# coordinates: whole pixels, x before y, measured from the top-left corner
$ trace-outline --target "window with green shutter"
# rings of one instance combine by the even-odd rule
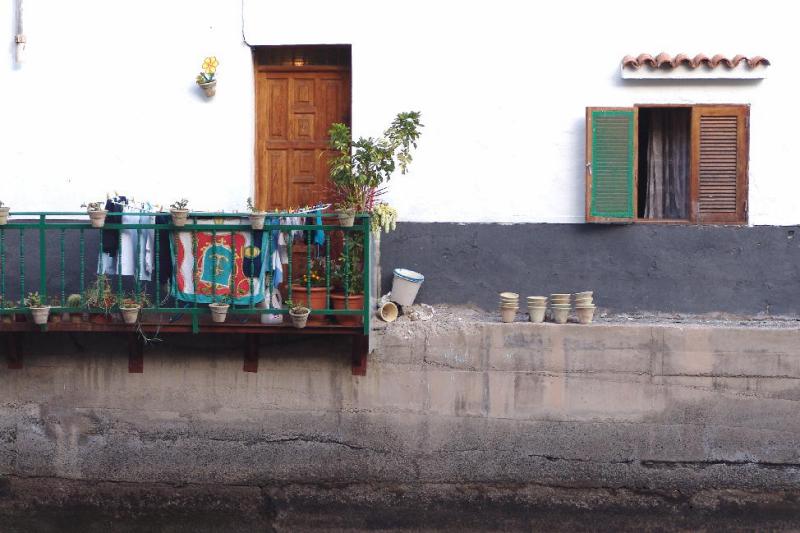
[[[639,104],[629,108],[592,107],[586,109],[586,221],[600,223],[656,223],[747,224],[749,124],[749,105],[687,104]]]

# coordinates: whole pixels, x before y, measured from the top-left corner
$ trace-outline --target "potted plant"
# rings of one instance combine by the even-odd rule
[[[47,323],[50,310],[50,306],[46,305],[43,299],[38,292],[29,293],[25,299],[25,304],[30,310],[34,323],[38,325],[43,325]]]
[[[257,209],[254,205],[251,197],[248,197],[246,201],[248,209],[250,213],[249,217],[252,230],[263,230],[265,221],[266,213]]]
[[[291,300],[286,300],[285,304],[288,310],[293,326],[298,329],[301,329],[306,327],[311,310],[307,307],[301,305],[297,305]]]
[[[337,206],[347,223],[350,211],[373,214],[377,199],[386,191],[386,185],[397,167],[404,175],[412,159],[411,151],[416,147],[422,126],[419,112],[406,112],[398,114],[381,138],[361,138],[353,141],[351,130],[346,124],[334,123],[329,130],[329,147],[338,154],[330,160],[330,174]]]
[[[209,304],[209,308],[211,313],[212,321],[216,323],[224,323],[230,306],[230,297],[226,295],[217,296],[218,301]]]
[[[196,82],[201,88],[208,98],[215,95],[216,85],[215,73],[219,63],[215,56],[211,56],[204,59],[202,66],[202,70],[196,78]]]
[[[80,294],[70,294],[66,300],[66,307],[72,310],[66,313],[69,317],[69,320],[74,323],[81,323],[81,314],[78,310],[82,308],[83,304],[83,300]]]
[[[312,260],[309,270],[301,275],[297,282],[293,283],[291,287],[292,291],[292,298],[296,304],[318,310],[325,309],[327,305],[327,296],[328,290],[326,286],[326,265],[324,257]],[[321,323],[325,322],[326,317],[323,315],[312,315],[309,320],[313,323]],[[311,288],[309,292],[309,284]]]
[[[93,322],[104,324],[111,321],[111,312],[116,304],[117,299],[111,287],[111,283],[106,275],[101,274],[96,277],[95,281],[86,288],[83,299],[89,311],[89,317]]]
[[[150,306],[149,298],[146,293],[142,292],[137,296],[135,293],[121,299],[119,303],[119,307],[125,324],[135,324],[139,317],[141,308]]]
[[[189,212],[188,205],[189,201],[184,198],[176,201],[170,205],[170,213],[172,218],[173,226],[182,227],[187,223]]]
[[[363,310],[364,301],[363,266],[363,243],[357,240],[350,244],[348,252],[342,251],[341,255],[336,261],[332,271],[332,280],[337,290],[330,295],[332,309],[337,310]],[[338,324],[350,326],[357,326],[363,323],[361,315],[334,315]]]
[[[1,200],[0,202],[0,225],[5,225],[7,224],[10,208],[11,207],[6,206]]]
[[[103,228],[106,219],[107,211],[105,210],[102,202],[88,202],[80,206],[86,208],[92,227],[97,228]]]

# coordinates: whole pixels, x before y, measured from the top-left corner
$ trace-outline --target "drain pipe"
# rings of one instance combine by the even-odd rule
[[[15,58],[17,64],[22,64],[23,62],[26,45],[26,36],[24,35],[23,24],[23,0],[17,0],[17,33],[15,37],[16,49]]]

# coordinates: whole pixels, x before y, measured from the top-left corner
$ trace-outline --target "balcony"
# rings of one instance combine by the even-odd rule
[[[229,333],[248,335],[246,352],[257,361],[258,338],[263,335],[345,335],[353,337],[353,374],[365,374],[370,316],[370,223],[368,215],[358,215],[352,227],[339,225],[335,213],[269,213],[262,229],[253,229],[247,214],[212,212],[191,212],[185,226],[176,226],[168,213],[138,212],[109,213],[102,227],[93,227],[86,212],[12,212],[7,223],[0,226],[0,334],[7,337],[9,366],[21,364],[22,335],[56,332],[129,333],[132,343],[132,358],[140,358],[145,339],[162,333],[208,334]],[[289,310],[280,303],[288,300],[311,309],[307,327],[298,330],[288,319]],[[35,324],[31,311],[31,296],[50,308],[47,323]],[[214,321],[209,307],[217,302],[230,304],[224,322]],[[121,308],[134,306],[140,309],[134,323],[124,323]],[[142,366],[134,360],[133,371]]]

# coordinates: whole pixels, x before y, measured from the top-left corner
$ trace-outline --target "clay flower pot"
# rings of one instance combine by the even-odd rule
[[[140,306],[134,306],[132,307],[124,307],[120,308],[122,315],[124,324],[135,324],[139,316]]]
[[[326,298],[328,290],[324,287],[311,287],[310,300],[308,297],[307,287],[303,285],[292,285],[292,300],[298,306],[307,307],[313,310],[321,310],[326,308],[327,302]],[[309,321],[313,324],[324,324],[327,316],[318,314],[309,316]]]
[[[91,226],[95,228],[102,228],[105,222],[107,214],[107,210],[93,210],[88,212],[90,220]]]
[[[578,319],[581,324],[588,324],[592,322],[593,316],[595,309],[595,305],[585,306],[576,306],[576,312]]]
[[[347,299],[348,309],[351,310],[363,310],[364,298],[363,294],[345,296],[344,294],[331,294],[331,305],[334,310],[345,310],[345,302]],[[337,323],[348,326],[357,326],[363,323],[362,317],[357,315],[336,315],[335,318]]]
[[[262,212],[254,212],[249,215],[250,222],[252,230],[263,230],[265,222],[266,213]]]
[[[172,208],[170,212],[172,219],[173,225],[179,227],[185,226],[188,219],[189,209],[176,209]]]
[[[518,308],[516,307],[501,307],[500,311],[501,315],[501,320],[505,323],[509,323],[514,322]]]
[[[343,227],[351,227],[354,225],[355,217],[355,210],[340,210],[338,213],[338,217],[339,225]]]
[[[552,306],[552,312],[554,321],[559,324],[566,324],[570,311],[570,307],[558,307]]]
[[[289,310],[289,314],[292,321],[293,326],[298,329],[305,328],[307,324],[309,315],[310,313],[310,309],[305,307],[296,307]]]
[[[229,309],[229,304],[217,303],[212,303],[208,305],[211,312],[212,321],[216,323],[224,323]]]
[[[392,322],[397,319],[399,312],[397,305],[392,302],[387,302],[379,308],[379,314],[380,318],[386,322]]]
[[[8,221],[8,219],[10,208],[6,206],[2,207],[0,207],[0,225],[6,225]]]
[[[534,323],[542,323],[544,320],[546,310],[546,306],[542,305],[543,306],[529,306],[528,309],[529,313],[530,321]]]
[[[42,307],[31,307],[30,309],[34,324],[43,325],[47,323],[50,310],[50,306],[46,306]]]
[[[212,81],[204,83],[198,83],[198,84],[205,94],[209,98],[214,96],[216,91],[216,80],[212,80]]]

